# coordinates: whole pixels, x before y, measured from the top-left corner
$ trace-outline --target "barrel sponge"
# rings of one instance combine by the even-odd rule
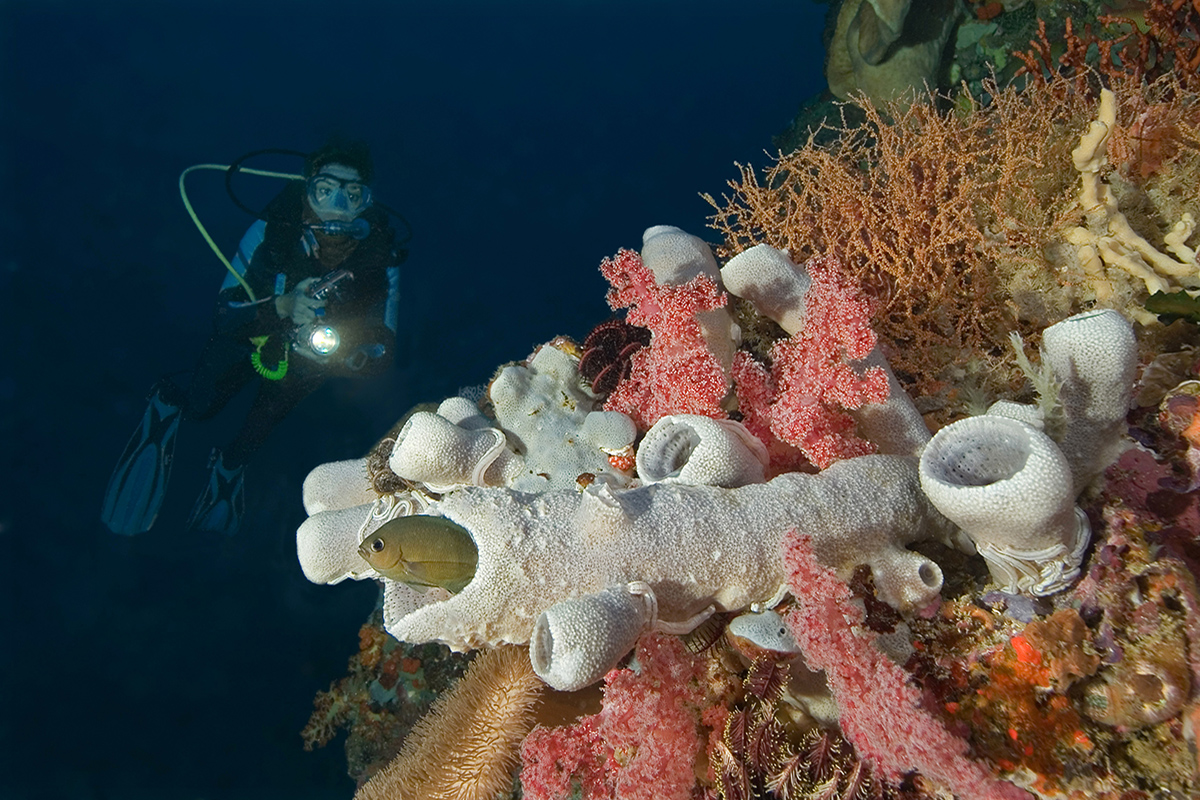
[[[993,578],[1007,591],[1049,594],[1064,588],[1078,573],[1079,562],[1090,533],[1085,521],[1074,507],[1075,495],[1070,467],[1064,455],[1047,435],[1022,421],[997,415],[984,415],[960,420],[938,431],[920,458],[920,480],[923,491],[936,508],[965,532],[988,562]]]
[[[765,481],[765,469],[770,459],[765,446],[738,421],[718,420],[696,415],[669,415],[661,418],[651,427],[638,448],[636,463],[639,477],[644,483],[673,482],[719,486],[731,488]]]

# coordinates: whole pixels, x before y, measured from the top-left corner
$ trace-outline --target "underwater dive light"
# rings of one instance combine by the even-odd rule
[[[340,344],[340,336],[334,327],[327,325],[314,324],[310,330],[307,338],[308,344],[314,353],[321,356],[328,356],[335,352]]]

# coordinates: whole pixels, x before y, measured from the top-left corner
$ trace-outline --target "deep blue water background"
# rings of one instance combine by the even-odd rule
[[[299,738],[315,693],[342,675],[377,593],[370,583],[320,587],[305,582],[293,553],[303,476],[317,463],[361,455],[406,408],[488,380],[495,367],[559,333],[580,338],[608,314],[597,264],[620,247],[639,248],[644,227],[672,223],[714,241],[698,191],[721,193],[737,161],[758,163],[803,100],[824,88],[820,37],[826,7],[804,0],[620,0],[377,2],[175,2],[0,0],[0,425],[0,798],[348,798],[353,791],[339,743],[305,754]],[[133,539],[112,535],[97,520],[106,479],[159,375],[190,367],[208,335],[214,295],[224,273],[182,209],[175,183],[182,168],[272,146],[310,151],[334,131],[367,139],[375,150],[378,196],[410,218],[415,232],[404,274],[401,366],[384,379],[326,384],[283,423],[249,468],[244,531],[233,539],[187,535],[181,525],[200,487],[209,448],[229,441],[248,407],[249,393],[214,420],[182,427],[170,495],[154,530]],[[229,253],[250,221],[227,200],[218,172],[190,178],[191,199],[217,242]],[[266,201],[279,185],[246,178],[246,198]]]

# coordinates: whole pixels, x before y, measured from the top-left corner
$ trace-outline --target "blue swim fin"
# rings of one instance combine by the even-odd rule
[[[244,508],[244,465],[229,467],[225,466],[221,450],[214,448],[210,457],[208,478],[186,524],[188,530],[233,535],[238,531]]]
[[[109,481],[101,513],[101,521],[114,533],[130,535],[148,531],[154,523],[162,504],[168,483],[178,427],[181,417],[181,407],[162,398],[166,387],[161,384],[153,390],[141,422],[128,443]]]

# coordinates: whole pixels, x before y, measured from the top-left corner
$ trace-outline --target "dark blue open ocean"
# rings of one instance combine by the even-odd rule
[[[807,0],[638,0],[382,1],[2,0],[0,4],[0,576],[0,800],[350,798],[341,741],[310,754],[300,746],[313,695],[341,676],[377,594],[371,582],[324,587],[307,583],[294,556],[302,479],[317,463],[359,456],[409,407],[488,380],[494,368],[560,333],[580,338],[609,315],[597,264],[620,247],[640,248],[643,228],[668,223],[713,240],[700,192],[721,193],[739,161],[759,164],[803,101],[823,89],[821,35],[826,7]],[[248,469],[246,523],[234,539],[188,534],[182,525],[204,479],[207,453],[232,437],[249,404],[248,392],[212,421],[182,426],[169,498],[154,530],[136,537],[113,536],[97,518],[106,482],[158,376],[190,368],[209,334],[215,294],[225,274],[179,202],[178,175],[189,164],[227,162],[261,148],[315,149],[333,132],[364,139],[374,147],[377,196],[407,215],[414,232],[403,274],[399,365],[384,379],[328,382],[280,425]],[[229,202],[219,172],[189,178],[190,197],[217,242],[230,254],[251,219]],[[269,179],[243,178],[245,196],[261,205],[280,187]]]

